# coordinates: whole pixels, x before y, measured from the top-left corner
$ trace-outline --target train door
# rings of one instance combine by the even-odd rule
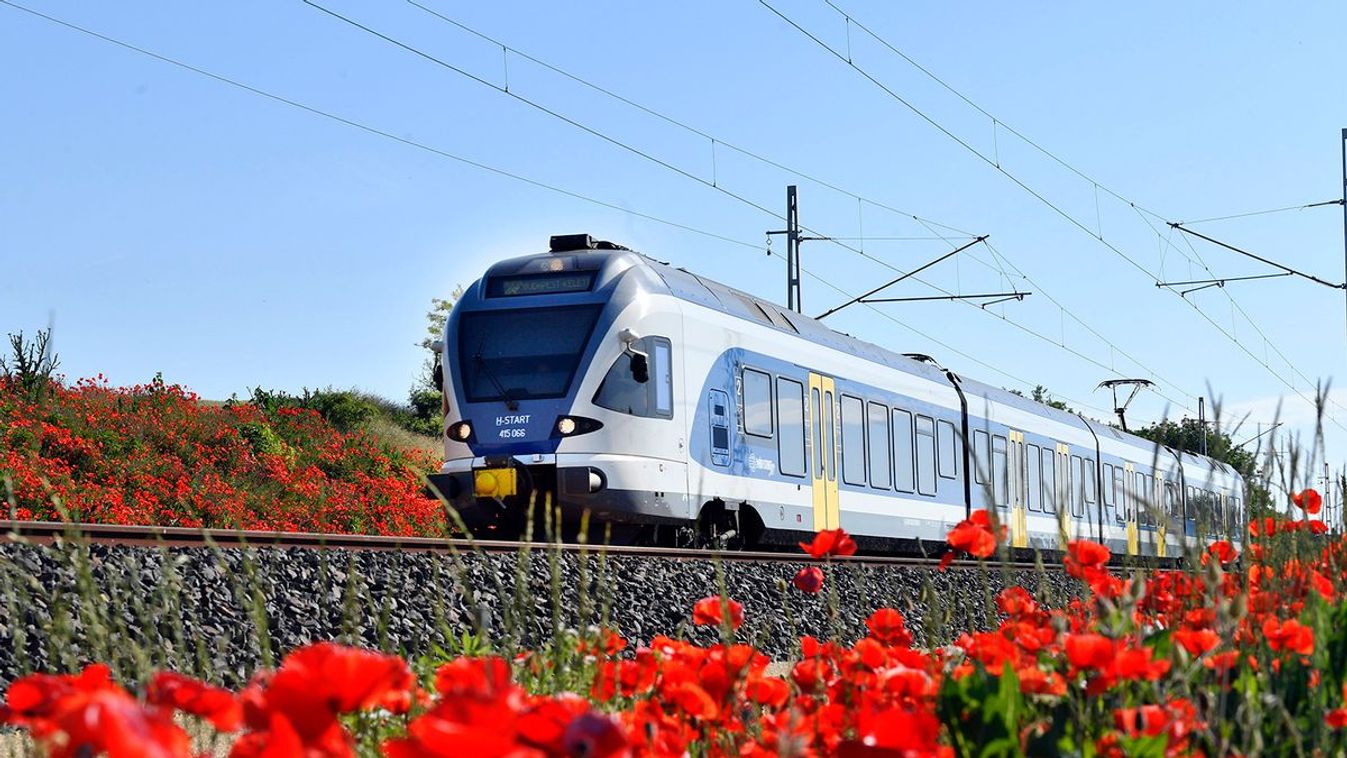
[[[1125,463],[1124,467],[1125,511],[1127,550],[1127,555],[1137,555],[1139,550],[1139,537],[1137,519],[1140,502],[1143,495],[1136,486],[1135,465],[1131,463]]]
[[[1025,490],[1026,474],[1024,452],[1024,433],[1011,430],[1009,434],[1009,463],[1010,531],[1012,548],[1028,548]]]
[[[1157,514],[1156,543],[1156,556],[1162,558],[1167,557],[1167,538],[1171,496],[1172,486],[1158,474],[1155,478],[1156,510]]]
[[[1064,551],[1072,537],[1068,528],[1068,521],[1070,517],[1071,500],[1070,475],[1070,450],[1069,445],[1059,442],[1056,446],[1055,485],[1055,501],[1060,547]]]
[[[811,430],[811,468],[813,499],[814,530],[836,529],[840,527],[839,493],[837,474],[836,427],[836,404],[835,383],[833,378],[811,373],[809,377],[810,397],[809,407]]]

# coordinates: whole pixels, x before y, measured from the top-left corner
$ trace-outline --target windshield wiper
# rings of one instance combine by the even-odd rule
[[[501,399],[505,402],[508,410],[515,411],[518,409],[518,402],[513,399],[493,372],[492,372],[482,354],[485,343],[485,336],[479,344],[479,347],[474,357],[474,363],[483,374],[487,377],[499,394]]]

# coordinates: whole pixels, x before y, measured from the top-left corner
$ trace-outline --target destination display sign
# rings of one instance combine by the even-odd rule
[[[546,273],[496,277],[489,280],[488,297],[504,297],[581,292],[591,290],[596,272],[550,272]]]

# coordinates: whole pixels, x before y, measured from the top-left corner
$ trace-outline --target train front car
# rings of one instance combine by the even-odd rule
[[[442,357],[446,403],[444,466],[431,480],[477,537],[515,538],[521,533],[532,509],[535,527],[545,526],[544,509],[548,503],[562,512],[564,537],[572,538],[580,515],[589,511],[595,524],[612,524],[620,540],[644,526],[687,521],[685,430],[674,425],[676,405],[672,350],[682,336],[678,302],[661,295],[663,284],[636,252],[582,235],[553,236],[550,252],[501,261],[464,292],[447,320]]]

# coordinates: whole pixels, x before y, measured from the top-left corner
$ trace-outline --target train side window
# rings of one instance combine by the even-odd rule
[[[1067,470],[1070,475],[1071,487],[1071,507],[1070,514],[1077,517],[1084,516],[1086,509],[1082,501],[1082,496],[1086,487],[1083,476],[1084,470],[1084,464],[1078,455],[1071,455],[1071,467]]]
[[[672,373],[671,346],[667,339],[656,337],[651,355],[654,363],[651,374],[654,379],[655,409],[655,416],[666,418],[671,418],[673,414],[672,396]]]
[[[1085,458],[1083,472],[1085,499],[1086,504],[1095,504],[1097,495],[1097,484],[1096,463],[1093,458]]]
[[[945,419],[937,422],[938,462],[938,475],[944,478],[953,479],[957,477],[958,470],[956,450],[957,451],[955,430],[953,424]]]
[[[991,467],[994,503],[998,506],[1008,505],[1008,465],[1007,442],[1005,437],[998,435],[992,435],[992,458]]]
[[[1056,455],[1055,450],[1044,447],[1041,451],[1041,502],[1043,510],[1047,513],[1056,513],[1056,474],[1055,465]]]
[[[933,418],[919,414],[916,418],[916,440],[918,492],[924,495],[936,495],[936,453],[935,424]]]
[[[1114,519],[1118,524],[1122,524],[1123,518],[1122,514],[1127,512],[1127,488],[1123,486],[1122,479],[1126,475],[1126,471],[1123,471],[1122,466],[1113,466],[1113,499]]]
[[[866,483],[865,421],[864,417],[863,402],[858,398],[843,394],[840,399],[842,434],[841,438],[843,479],[844,483],[862,485]]]
[[[779,435],[778,439],[779,467],[782,474],[793,476],[804,476],[806,472],[804,410],[804,389],[802,383],[780,376],[777,380],[777,410]]]
[[[1137,519],[1138,523],[1142,525],[1147,525],[1153,503],[1152,502],[1152,493],[1147,477],[1144,473],[1138,472],[1136,476],[1137,504],[1138,508]]]
[[[1147,487],[1147,480],[1146,475],[1142,472],[1135,472],[1135,498],[1137,510],[1137,521],[1143,524],[1147,523],[1147,515],[1151,506],[1151,495],[1150,491]]]
[[[1113,468],[1112,464],[1104,463],[1102,475],[1103,483],[1103,489],[1101,494],[1103,503],[1106,509],[1111,509],[1114,507],[1113,484]]]
[[[1039,447],[1030,443],[1027,447],[1027,506],[1031,511],[1042,512],[1041,491],[1041,451]]]
[[[1157,478],[1154,474],[1146,475],[1146,490],[1152,515],[1152,523],[1154,523],[1154,514],[1160,513],[1163,507],[1162,494],[1160,490],[1164,481],[1161,477],[1157,482]]]
[[[974,430],[974,439],[973,462],[976,484],[987,484],[989,480],[990,461],[989,452],[990,437],[985,430]]]
[[[770,375],[754,369],[744,368],[741,375],[743,420],[743,429],[746,434],[759,437],[771,438],[773,433],[771,381]]]
[[[813,429],[813,447],[815,462],[815,479],[821,479],[824,475],[824,456],[822,435],[821,397],[819,388],[811,387],[811,394]]]
[[[913,420],[910,412],[895,408],[892,412],[893,452],[895,484],[899,491],[909,493],[914,492],[915,484],[913,430]]]
[[[882,489],[889,489],[891,485],[891,464],[892,460],[890,448],[889,411],[887,406],[872,402],[867,405],[867,429],[869,456],[869,477],[871,486]]]
[[[824,446],[827,457],[826,473],[828,481],[835,481],[837,477],[836,464],[836,453],[837,445],[835,439],[836,429],[834,399],[834,392],[825,390],[824,395],[824,432]]]
[[[672,376],[671,345],[667,338],[650,336],[632,342],[632,349],[648,356],[648,374],[650,380],[643,383],[636,381],[631,372],[631,354],[624,352],[618,356],[603,379],[593,399],[595,405],[622,413],[643,417],[673,418],[672,397]]]

